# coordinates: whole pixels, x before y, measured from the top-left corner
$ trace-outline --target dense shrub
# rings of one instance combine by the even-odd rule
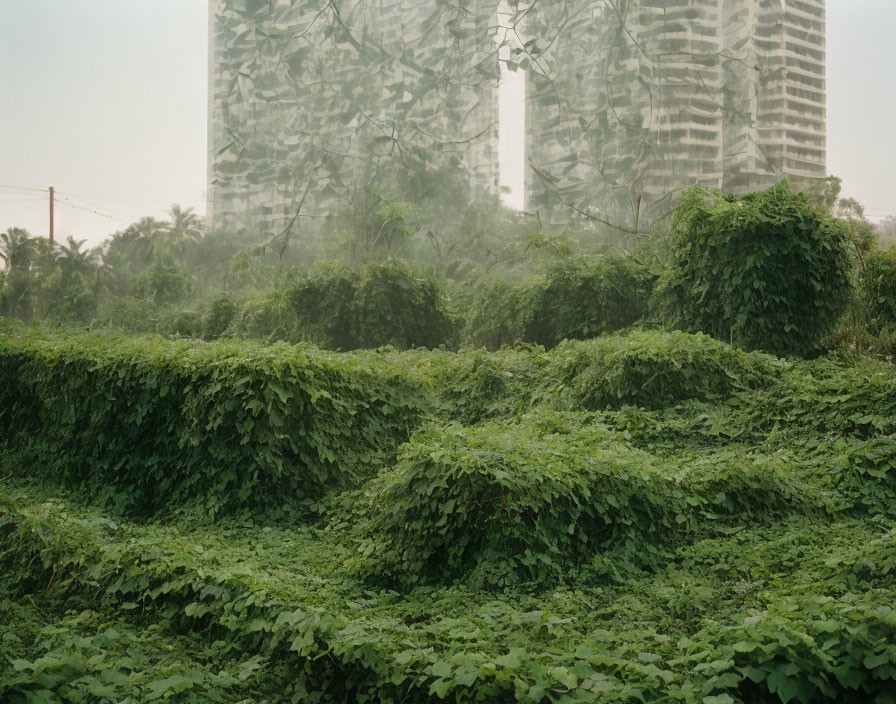
[[[567,384],[571,395],[588,409],[613,408],[628,404],[650,408],[691,399],[704,400],[728,396],[738,391],[767,385],[779,374],[782,363],[774,358],[758,353],[747,353],[704,335],[675,332],[643,331],[621,336],[606,337],[587,342],[569,342],[557,349],[553,355],[559,378]]]
[[[198,311],[184,310],[186,311],[177,311],[161,321],[158,332],[167,336],[184,337],[200,337],[203,333],[204,322],[203,317]]]
[[[321,494],[330,487],[346,486],[402,440],[415,413],[413,399],[383,372],[374,375],[356,363],[282,345],[263,348],[244,343],[214,346],[156,340],[113,340],[100,336],[60,337],[30,333],[18,325],[0,330],[0,378],[17,382],[0,387],[4,442],[37,442],[49,450],[48,478],[88,490],[132,508],[151,510],[181,501],[198,498],[211,513],[248,506],[270,507]]]
[[[372,521],[365,527],[361,550],[372,558],[372,573],[407,586],[422,582],[445,582],[464,577],[471,585],[491,587],[558,576],[596,550],[627,541],[639,541],[642,535],[670,533],[682,526],[673,514],[687,511],[685,501],[673,499],[671,486],[653,474],[645,455],[612,442],[605,431],[589,429],[575,439],[547,436],[539,439],[533,427],[485,424],[471,428],[453,426],[420,434],[403,449],[397,467],[381,475],[371,497]]]
[[[295,317],[295,326],[305,338],[327,348],[344,350],[358,347],[357,335],[353,329],[353,305],[357,294],[359,275],[347,266],[335,263],[320,263],[306,276],[298,276],[288,285],[283,298],[288,302]]]
[[[101,308],[92,323],[93,327],[108,327],[124,333],[139,333],[156,332],[164,315],[164,309],[156,305],[152,301],[131,296],[122,296],[110,300]]]
[[[227,294],[223,294],[214,300],[210,308],[202,319],[202,337],[207,340],[214,340],[221,336],[229,326],[235,316],[238,309],[236,304]]]
[[[495,351],[503,346],[511,346],[523,340],[531,323],[534,296],[541,282],[531,281],[520,283],[494,279],[486,279],[471,283],[465,282],[458,285],[452,302],[458,318],[463,320],[462,344],[475,348],[484,348]]]
[[[873,328],[877,331],[887,328],[896,328],[896,247],[889,250],[873,252],[866,258],[864,270],[861,279],[860,290],[861,298]]]
[[[703,332],[749,350],[760,349],[780,355],[813,353],[820,338],[834,326],[845,307],[850,294],[850,260],[847,243],[827,213],[810,204],[805,195],[793,193],[785,182],[764,192],[742,196],[711,194],[697,187],[687,192],[673,217],[672,260],[663,277],[658,298],[668,323],[691,332]]]
[[[532,309],[527,321],[524,339],[552,348],[565,339],[587,339],[628,327],[642,318],[647,311],[654,280],[648,268],[629,257],[612,257],[588,263],[578,262],[559,264],[550,273],[547,279],[533,295]]]
[[[430,372],[438,389],[443,413],[452,420],[471,425],[486,419],[509,417],[523,413],[537,400],[544,385],[549,363],[549,356],[540,352],[527,353],[514,351],[502,351],[494,353],[476,351],[461,355],[452,355],[449,362]]]
[[[832,470],[841,490],[848,495],[853,502],[865,507],[878,515],[886,515],[891,518],[896,517],[896,433],[867,440],[838,440],[838,449],[841,453],[837,464]]]
[[[157,263],[142,273],[134,279],[130,286],[131,294],[139,298],[151,300],[158,304],[171,304],[183,300],[190,291],[193,283],[189,275],[175,266]]]
[[[361,271],[352,307],[352,328],[356,347],[371,348],[389,345],[402,349],[414,347],[436,347],[450,342],[453,336],[451,324],[442,306],[439,291],[433,278],[419,276],[406,265],[396,262],[383,264],[368,264]]]
[[[296,342],[302,338],[297,328],[297,321],[291,305],[287,300],[288,289],[285,293],[276,290],[264,295],[248,299],[244,302],[232,321],[232,330],[235,336],[240,338],[267,341],[276,340]]]

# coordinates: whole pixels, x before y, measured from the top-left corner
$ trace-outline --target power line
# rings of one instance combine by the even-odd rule
[[[111,215],[103,213],[97,210],[75,204],[67,198],[63,197],[64,200],[69,202],[61,202],[57,200],[61,204],[71,208],[85,211],[123,224],[130,225],[133,221],[124,219]]]
[[[97,211],[102,211],[107,214],[113,216],[127,219],[132,222],[139,219],[128,214],[102,206],[96,204],[85,200],[78,199],[82,208],[86,206],[94,209]],[[61,195],[62,198],[71,203],[77,203],[74,196],[68,195]]]
[[[0,188],[21,190],[28,191],[34,191],[42,193],[47,193],[47,188],[32,187],[12,185],[0,185]]]
[[[0,192],[0,197],[14,198],[20,200],[44,200],[46,197],[46,192],[40,195],[34,194],[26,194],[8,193],[4,193]]]

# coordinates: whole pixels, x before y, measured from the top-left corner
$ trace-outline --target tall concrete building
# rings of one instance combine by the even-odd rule
[[[638,231],[670,210],[684,187],[694,184],[742,192],[768,186],[785,177],[798,181],[826,176],[825,45],[825,0],[502,0],[502,13],[513,20],[513,31],[496,32],[498,0],[333,0],[210,0],[209,216],[213,226],[262,234],[280,231],[298,215],[307,223],[351,207],[359,191],[389,184],[398,198],[434,174],[458,173],[477,197],[495,197],[499,184],[498,129],[499,57],[512,57],[527,73],[526,191],[527,207],[559,221],[578,211]]]
[[[210,0],[210,23],[208,210],[211,227],[257,235],[260,239],[283,230],[296,216],[309,228],[332,214],[349,211],[370,191],[390,190],[392,197],[414,199],[432,174],[461,174],[477,196],[498,193],[498,93],[499,67],[495,51],[493,13],[485,0],[445,3],[438,0]]]
[[[669,211],[681,189],[693,184],[739,192],[764,188],[785,177],[797,182],[826,176],[825,17],[824,0],[625,0],[618,2],[574,2],[562,12],[529,16],[527,39],[549,35],[551,25],[563,24],[564,34],[553,38],[529,75],[527,204],[530,209],[542,208],[559,217],[571,206],[636,229]]]

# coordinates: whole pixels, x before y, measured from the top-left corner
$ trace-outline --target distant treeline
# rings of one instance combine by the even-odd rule
[[[708,334],[747,349],[759,349],[782,355],[811,355],[825,345],[864,348],[889,356],[896,348],[896,250],[882,251],[861,211],[846,205],[833,210],[783,185],[747,196],[727,196],[695,189],[687,193],[665,232],[608,246],[606,235],[532,232],[511,218],[485,210],[462,216],[471,228],[463,242],[440,242],[432,232],[411,235],[412,228],[389,227],[407,237],[406,247],[366,248],[360,256],[357,241],[324,233],[301,243],[277,238],[257,248],[240,249],[240,239],[217,234],[203,235],[199,218],[175,206],[168,223],[146,218],[92,251],[73,239],[55,249],[15,228],[2,235],[7,271],[0,280],[0,314],[28,321],[212,340],[220,337],[311,343],[333,350],[391,347],[498,348],[526,343],[551,348],[565,339],[587,339],[637,325],[660,326]],[[387,214],[393,222],[402,219],[399,210]]]

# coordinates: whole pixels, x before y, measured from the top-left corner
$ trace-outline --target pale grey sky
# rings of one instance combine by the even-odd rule
[[[21,225],[36,234],[47,234],[47,194],[38,190],[55,185],[62,204],[57,207],[57,236],[74,235],[94,243],[143,215],[161,216],[175,202],[203,213],[206,175],[207,0],[0,0],[0,230]],[[844,194],[857,197],[874,217],[896,214],[896,85],[896,2],[892,0],[828,0],[828,41],[829,171],[844,179]]]

